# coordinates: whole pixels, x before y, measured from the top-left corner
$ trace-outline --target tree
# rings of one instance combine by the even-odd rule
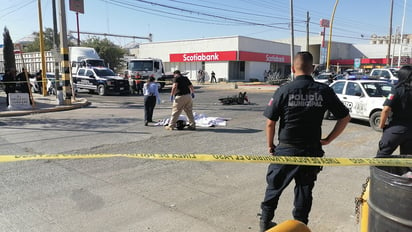
[[[53,45],[53,41],[54,33],[52,28],[46,28],[44,32],[43,31],[44,45],[44,50],[47,51],[51,50],[54,46]],[[38,32],[33,32],[33,34],[35,37],[34,41],[33,42],[28,44],[23,48],[23,52],[39,52],[40,50],[40,33]],[[57,47],[59,47],[60,41],[61,40],[57,39]]]
[[[16,66],[14,50],[14,45],[10,35],[9,31],[5,26],[3,36],[3,46],[4,44],[3,50],[4,66],[5,70],[17,71],[16,70]],[[16,73],[14,72],[13,72],[14,74]]]
[[[116,70],[120,68],[121,68],[122,64],[121,62],[123,57],[127,52],[126,50],[121,48],[121,47],[116,45],[112,42],[106,38],[102,39],[101,39],[97,37],[93,37],[81,43],[82,46],[94,48],[101,58],[105,60],[106,64],[108,64],[110,68]]]

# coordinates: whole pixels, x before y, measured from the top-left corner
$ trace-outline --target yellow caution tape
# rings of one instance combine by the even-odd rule
[[[145,159],[162,160],[198,161],[219,162],[257,163],[270,163],[296,165],[323,166],[389,166],[412,167],[412,158],[396,158],[396,156],[390,156],[393,158],[331,158],[309,157],[285,156],[277,156],[241,155],[230,155],[208,154],[37,154],[35,155],[0,155],[0,162],[10,162],[32,160],[68,159],[81,159],[102,158],[119,157]]]

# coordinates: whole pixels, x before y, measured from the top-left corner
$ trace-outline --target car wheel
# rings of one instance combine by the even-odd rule
[[[379,127],[381,111],[377,111],[373,113],[370,117],[369,122],[371,127],[376,131],[382,131],[381,127],[380,129]]]
[[[99,85],[97,89],[98,90],[98,94],[101,96],[102,96],[106,95],[105,86],[103,85]]]
[[[165,84],[165,80],[163,79],[158,80],[160,81],[159,84],[160,84],[159,89],[160,90],[162,90],[164,88]]]

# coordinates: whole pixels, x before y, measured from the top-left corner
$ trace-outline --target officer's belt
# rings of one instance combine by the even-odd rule
[[[309,143],[293,144],[281,142],[279,142],[278,146],[288,148],[316,148],[320,146],[320,144],[318,143]]]

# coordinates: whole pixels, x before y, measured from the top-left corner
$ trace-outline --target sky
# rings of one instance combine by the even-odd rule
[[[291,1],[293,2],[294,34],[296,38],[306,36],[306,18],[309,11],[309,30],[311,36],[318,36],[322,30],[320,26],[320,19],[331,19],[335,1],[338,1],[333,23],[332,40],[351,43],[368,43],[371,35],[385,36],[389,34],[391,0],[260,0],[115,0],[84,0],[84,14],[79,14],[79,26],[80,32],[102,33],[128,36],[147,37],[151,33],[155,42],[183,40],[238,35],[267,40],[286,39],[291,37],[290,27]],[[2,0],[0,7],[0,24],[2,31],[7,27],[14,42],[40,30],[39,23],[38,0]],[[412,2],[405,0],[394,0],[392,21],[393,33],[401,33],[401,28],[405,1],[407,1],[403,34],[412,33],[412,15],[408,15],[412,10]],[[43,28],[52,28],[52,0],[41,0]],[[77,31],[76,16],[75,12],[69,10],[69,0],[65,0],[67,31]],[[144,43],[148,40],[106,36],[117,45],[123,46],[131,42]],[[81,39],[87,39],[92,35],[80,34]],[[60,0],[56,0],[58,9],[60,6]],[[328,38],[329,29],[325,31]],[[72,33],[76,38],[78,33]]]

